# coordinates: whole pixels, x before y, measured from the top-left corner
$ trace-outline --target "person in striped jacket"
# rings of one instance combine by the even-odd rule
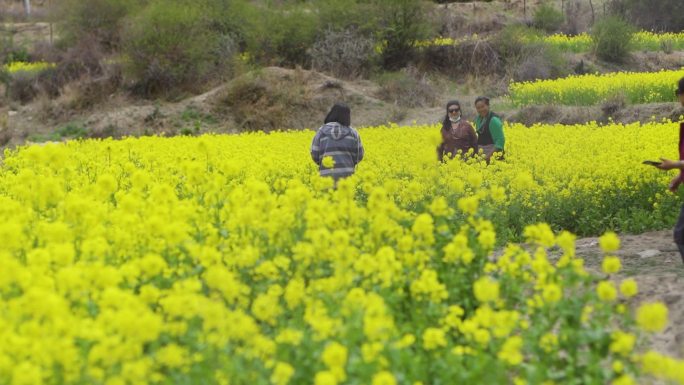
[[[344,104],[338,103],[331,108],[324,121],[324,125],[319,128],[313,139],[310,152],[313,160],[319,167],[320,175],[332,177],[336,184],[339,179],[352,175],[357,165],[364,158],[364,149],[358,131],[351,127],[351,112],[349,107]]]

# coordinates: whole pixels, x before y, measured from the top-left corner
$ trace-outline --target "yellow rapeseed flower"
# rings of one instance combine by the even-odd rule
[[[601,249],[605,252],[612,252],[617,251],[620,247],[620,241],[616,234],[612,231],[608,231],[603,235],[599,239],[599,245]]]
[[[668,308],[661,302],[642,304],[637,310],[636,319],[637,323],[641,329],[651,332],[659,332],[664,329],[668,321]]]
[[[638,293],[638,286],[636,281],[632,278],[628,278],[628,279],[623,280],[620,285],[620,291],[624,297],[629,298],[633,297],[634,296]]]
[[[621,268],[621,264],[620,259],[616,256],[606,256],[603,260],[602,265],[602,269],[604,273],[609,274],[613,274],[618,272]]]
[[[599,297],[602,301],[609,302],[614,301],[617,295],[617,291],[613,282],[609,281],[601,281],[597,286],[596,291]]]

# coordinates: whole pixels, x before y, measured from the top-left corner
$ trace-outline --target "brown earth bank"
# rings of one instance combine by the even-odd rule
[[[493,88],[498,81],[483,79],[457,82],[443,77],[424,77],[415,85],[428,90],[394,89],[369,80],[345,81],[311,70],[269,67],[254,72],[250,72],[201,94],[176,101],[154,101],[134,98],[121,91],[98,97],[98,102],[89,103],[83,100],[83,92],[98,91],[97,79],[93,83],[69,85],[59,97],[52,99],[42,96],[25,106],[17,103],[0,104],[0,145],[14,146],[26,143],[69,138],[58,133],[66,126],[77,126],[84,137],[199,134],[208,132],[223,133],[235,133],[246,130],[317,129],[331,104],[339,101],[348,103],[352,110],[352,124],[357,127],[373,126],[393,122],[403,125],[436,123],[443,118],[445,102],[454,98],[461,101],[465,117],[470,120],[475,116],[474,101],[483,88]],[[542,123],[581,124],[589,121],[631,123],[667,119],[678,121],[684,110],[674,103],[660,103],[641,105],[625,105],[619,102],[609,102],[599,106],[583,107],[549,105],[514,108],[506,96],[492,98],[492,108],[511,122],[517,122],[527,125]]]
[[[621,244],[620,250],[614,254],[620,257],[622,264],[622,270],[613,277],[617,282],[625,278],[633,278],[638,282],[639,293],[635,299],[639,303],[660,301],[666,304],[669,309],[669,321],[665,330],[661,333],[654,335],[652,341],[652,348],[660,352],[680,359],[684,358],[684,264],[673,241],[671,230],[663,230],[634,235],[620,235]],[[579,238],[576,242],[576,251],[578,256],[583,258],[588,269],[600,274],[603,254],[598,245],[598,237]]]

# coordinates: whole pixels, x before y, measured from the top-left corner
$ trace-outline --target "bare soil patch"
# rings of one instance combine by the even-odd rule
[[[652,347],[657,351],[680,359],[684,358],[684,264],[674,243],[671,230],[663,230],[634,235],[620,235],[621,243],[621,249],[615,254],[621,258],[623,268],[614,278],[619,281],[629,277],[633,278],[638,282],[639,293],[636,299],[639,303],[661,301],[669,307],[669,321],[665,331],[653,336]],[[598,237],[578,239],[576,243],[577,255],[583,258],[589,270],[600,272],[603,254],[598,245]]]

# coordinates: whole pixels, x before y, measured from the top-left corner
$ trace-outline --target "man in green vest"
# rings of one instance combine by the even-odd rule
[[[503,129],[503,121],[498,115],[490,111],[490,107],[489,98],[480,95],[475,101],[475,105],[478,115],[475,120],[476,130],[478,137],[478,150],[481,150],[488,164],[495,153],[498,153],[496,159],[500,160],[503,159],[505,140]]]

